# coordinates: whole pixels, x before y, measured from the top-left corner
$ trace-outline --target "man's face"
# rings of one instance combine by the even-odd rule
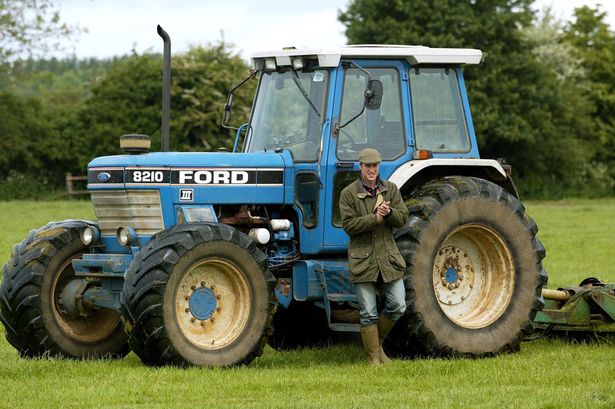
[[[361,175],[362,179],[367,183],[371,185],[375,184],[377,180],[379,172],[379,163],[373,164],[368,164],[360,163]]]

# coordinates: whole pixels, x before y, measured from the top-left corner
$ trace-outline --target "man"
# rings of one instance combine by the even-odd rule
[[[393,238],[392,229],[403,226],[408,218],[408,211],[396,185],[380,179],[379,172],[381,157],[377,150],[368,148],[359,152],[360,178],[342,190],[339,203],[343,228],[350,237],[348,252],[349,258],[350,279],[355,285],[360,311],[361,337],[370,364],[388,363],[390,359],[385,355],[381,345],[396,321],[402,316],[405,310],[405,291],[402,277],[406,265]],[[385,308],[379,318],[376,303],[376,289],[378,285],[385,300]]]

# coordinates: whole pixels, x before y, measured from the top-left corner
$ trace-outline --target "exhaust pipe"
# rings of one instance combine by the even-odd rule
[[[171,66],[171,41],[167,32],[159,25],[157,25],[157,32],[164,42],[163,61],[163,78],[162,101],[162,114],[161,137],[161,151],[169,151],[169,145],[170,107]]]

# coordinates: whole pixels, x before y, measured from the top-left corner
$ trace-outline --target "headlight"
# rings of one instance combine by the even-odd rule
[[[87,226],[81,231],[80,238],[83,244],[87,246],[93,243],[94,242],[98,241],[100,234],[99,230],[95,227],[91,226]]]
[[[127,246],[133,244],[136,240],[136,234],[133,228],[131,227],[120,227],[117,231],[116,236],[119,243],[123,246]]]

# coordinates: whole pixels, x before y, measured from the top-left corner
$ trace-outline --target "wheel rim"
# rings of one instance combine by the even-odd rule
[[[475,329],[487,327],[498,319],[504,312],[511,301],[514,288],[514,264],[510,251],[502,238],[492,229],[484,225],[468,224],[457,229],[444,240],[436,255],[433,268],[433,281],[434,291],[440,307],[447,317],[456,324],[464,328]]]
[[[67,284],[71,282],[76,277],[72,266],[72,260],[82,255],[80,253],[68,258],[61,266],[54,278],[52,286],[53,304],[53,314],[57,322],[66,335],[77,341],[87,343],[95,343],[109,336],[118,326],[120,319],[120,315],[115,311],[108,309],[93,309],[86,312],[85,316],[77,318],[71,318],[64,310],[62,306],[62,292]]]
[[[223,348],[234,342],[239,336],[247,323],[250,312],[251,297],[248,285],[243,275],[236,266],[225,260],[214,258],[209,258],[195,262],[189,267],[180,282],[175,295],[176,318],[183,335],[194,345],[207,350],[214,350]]]

